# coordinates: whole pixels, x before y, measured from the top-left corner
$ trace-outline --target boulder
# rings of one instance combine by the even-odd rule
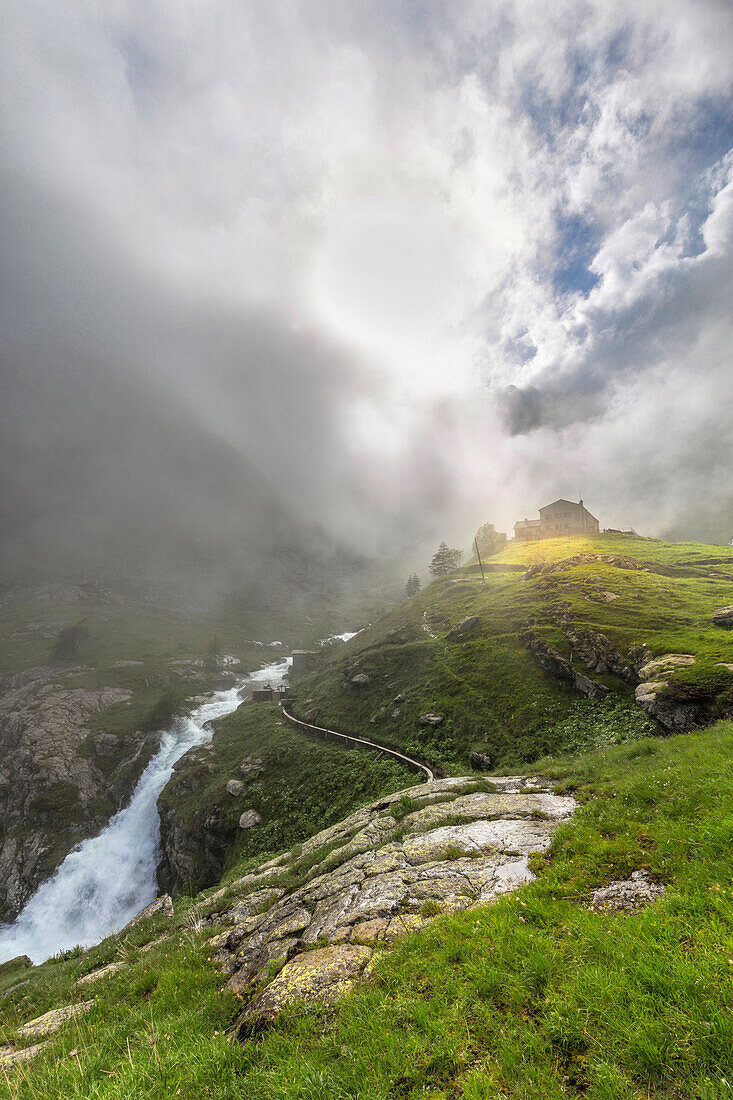
[[[470,762],[472,766],[478,770],[485,771],[490,771],[492,764],[491,759],[489,755],[485,753],[475,751],[470,754]]]
[[[703,705],[688,703],[678,703],[666,696],[667,681],[660,680],[656,681],[644,681],[636,688],[635,699],[648,716],[669,732],[684,732],[707,725],[713,718],[712,712]]]
[[[372,957],[373,950],[365,945],[349,944],[338,944],[301,954],[286,964],[280,973],[253,1002],[247,1013],[247,1020],[265,1022],[275,1019],[284,1007],[300,999],[318,1000],[329,1003],[346,993]]]
[[[691,666],[695,663],[696,657],[690,654],[680,654],[668,653],[652,660],[645,664],[639,671],[639,676],[642,681],[658,681],[663,677],[672,675],[677,669]]]
[[[235,797],[237,797],[242,794],[246,787],[246,785],[242,780],[231,779],[226,784],[226,789],[227,793]]]
[[[714,612],[711,617],[713,624],[723,629],[733,630],[733,605],[718,609]]]
[[[361,688],[369,686],[370,682],[370,677],[364,673],[358,673],[351,677],[350,683],[356,687]]]
[[[428,712],[419,717],[419,724],[423,726],[436,727],[444,721],[444,716],[440,714],[432,712]]]
[[[617,880],[592,892],[590,907],[595,910],[630,912],[649,904],[663,896],[667,888],[663,884],[655,883],[650,880],[647,871],[643,869],[633,872],[629,880]]]
[[[243,812],[240,817],[238,823],[238,827],[244,830],[252,828],[261,822],[261,816],[255,809],[248,809]]]
[[[447,637],[449,639],[460,638],[465,637],[475,632],[479,625],[480,620],[477,616],[473,615],[466,617],[455,627],[448,632]]]

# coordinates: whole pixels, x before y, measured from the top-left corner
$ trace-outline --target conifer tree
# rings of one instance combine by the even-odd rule
[[[409,598],[419,593],[421,586],[419,578],[417,574],[413,573],[409,577],[406,583],[406,596]]]
[[[463,557],[463,552],[457,549],[451,548],[443,541],[433,557],[429,569],[431,575],[436,577],[445,576],[459,567]]]

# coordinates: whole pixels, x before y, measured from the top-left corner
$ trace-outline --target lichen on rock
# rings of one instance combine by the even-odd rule
[[[295,856],[277,859],[216,892],[209,901],[218,906],[212,920],[226,926],[210,939],[215,958],[229,977],[229,986],[246,1000],[242,1026],[257,1029],[273,1018],[285,1005],[302,996],[330,1001],[356,981],[374,950],[420,928],[440,914],[491,901],[533,879],[529,856],[549,849],[556,827],[571,816],[576,805],[571,797],[556,795],[539,781],[514,776],[483,780],[456,778],[434,781],[382,798],[312,838]],[[408,805],[408,812],[395,816],[391,807]]]

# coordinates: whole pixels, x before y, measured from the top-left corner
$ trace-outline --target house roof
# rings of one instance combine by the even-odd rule
[[[526,519],[515,522],[514,528],[521,527],[538,527],[541,523],[541,519],[534,519],[530,520]]]
[[[563,498],[559,498],[559,499],[539,509],[540,515],[544,512],[557,506],[569,507],[575,509],[579,509],[584,512],[593,519],[597,519],[597,517],[593,516],[581,501],[577,502],[569,501]]]
[[[540,508],[539,511],[541,512],[549,508],[555,507],[557,505],[569,506],[574,508],[583,507],[583,505],[578,502],[569,501],[563,498],[561,498],[547,505]]]

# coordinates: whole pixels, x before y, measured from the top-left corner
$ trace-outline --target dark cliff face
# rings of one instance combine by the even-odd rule
[[[160,812],[162,858],[157,870],[158,883],[161,891],[175,896],[183,891],[198,891],[218,883],[222,875],[227,857],[235,838],[236,831],[217,810],[207,814],[200,823],[179,818],[173,807],[169,806]]]
[[[157,872],[160,890],[174,896],[183,891],[196,891],[217,883],[221,877],[227,856],[236,835],[236,821],[219,805],[203,804],[191,814],[186,796],[194,795],[203,777],[209,777],[214,769],[212,761],[213,745],[209,743],[192,749],[175,764],[173,774],[158,800],[162,857]]]

